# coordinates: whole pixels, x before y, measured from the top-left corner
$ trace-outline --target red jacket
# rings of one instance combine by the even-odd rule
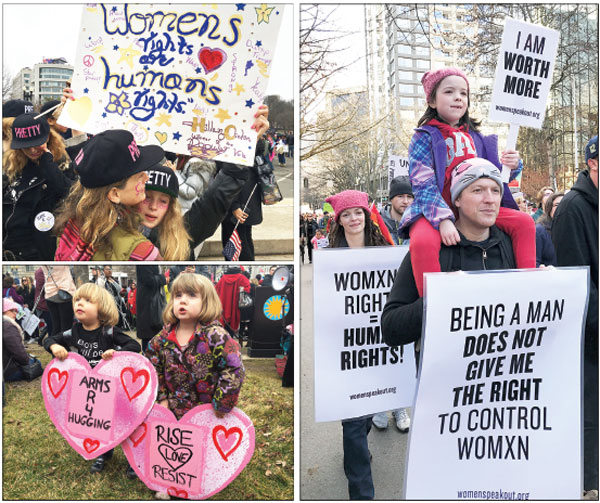
[[[242,286],[246,292],[250,293],[250,282],[243,274],[234,272],[232,273],[225,273],[221,278],[216,286],[217,292],[222,304],[223,309],[223,313],[221,318],[221,322],[226,321],[233,331],[238,331],[240,323],[239,296],[239,290]]]

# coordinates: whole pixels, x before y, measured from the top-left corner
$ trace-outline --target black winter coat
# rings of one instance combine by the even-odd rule
[[[160,291],[167,283],[165,276],[161,273],[158,265],[144,265],[142,266],[136,266],[137,288],[136,300],[137,320],[137,337],[144,340],[149,340],[159,333],[162,328],[162,324],[158,325],[152,325],[150,321],[150,309],[152,305],[151,297],[160,295]]]
[[[416,286],[409,252],[405,257],[399,269],[381,316],[381,326],[384,342],[390,346],[397,346],[417,341],[421,337],[423,317],[423,298],[419,296]],[[461,233],[461,240],[458,245],[448,247],[442,244],[440,254],[441,271],[448,272],[461,270],[468,271],[507,269],[516,268],[511,239],[496,227],[492,226],[490,230],[490,237],[482,242],[469,242]]]
[[[558,266],[575,266],[590,265],[590,289],[585,331],[585,358],[593,362],[598,362],[598,305],[599,301],[598,292],[598,241],[599,237],[598,224],[598,189],[591,180],[588,171],[582,171],[572,189],[563,198],[554,215],[552,226],[552,239],[556,253]]]
[[[18,178],[13,183],[9,184],[7,179],[3,176],[3,252],[7,260],[40,260],[49,261],[53,260],[56,248],[56,237],[52,234],[51,229],[53,222],[47,220],[47,230],[38,230],[44,228],[39,220],[36,228],[36,217],[43,212],[53,213],[60,201],[66,197],[72,183],[71,179],[62,172],[54,161],[51,153],[47,152],[40,157],[39,164],[32,161],[28,162]]]

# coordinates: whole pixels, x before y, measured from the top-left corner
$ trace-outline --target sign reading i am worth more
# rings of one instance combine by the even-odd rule
[[[553,70],[559,42],[559,32],[545,27],[528,23],[510,18],[506,18],[493,89],[489,116],[491,120],[540,129],[544,121],[546,104],[552,81]]]
[[[589,286],[588,267],[521,271],[498,271],[491,273],[430,274],[426,276],[426,308],[420,374],[410,437],[405,492],[406,498],[446,500],[463,499],[580,499],[582,492],[582,415],[581,382],[582,342]],[[430,484],[432,472],[436,478],[436,484]]]
[[[317,422],[351,418],[412,405],[416,383],[416,370],[413,344],[391,348],[383,342],[380,326],[380,316],[394,281],[397,270],[408,250],[407,246],[352,248],[314,250],[313,254],[314,274],[313,278],[315,370],[315,418]]]
[[[76,101],[68,101],[59,119],[60,124],[93,134],[109,129],[128,129],[140,145],[155,144],[173,152],[249,165],[253,164],[257,132],[251,129],[258,107],[263,104],[284,6],[272,4],[185,4],[178,5],[134,4],[86,4],[83,11],[72,85]]]

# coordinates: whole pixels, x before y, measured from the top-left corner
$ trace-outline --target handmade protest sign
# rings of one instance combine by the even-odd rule
[[[380,325],[380,316],[393,283],[399,266],[408,250],[405,246],[391,247],[348,248],[316,250],[313,254],[314,275],[313,279],[315,370],[315,418],[317,422],[350,418],[412,405],[416,383],[416,370],[413,344],[391,348],[383,342]]]
[[[390,155],[388,161],[388,168],[389,182],[395,178],[399,176],[409,176],[408,166],[409,168],[409,158],[395,155]]]
[[[170,495],[188,499],[205,499],[220,491],[236,478],[253,456],[255,436],[252,422],[240,409],[235,408],[223,418],[217,418],[211,404],[198,406],[188,412],[178,421],[169,409],[156,403],[147,418],[122,445],[124,451],[130,464],[144,483],[152,490],[166,492]]]
[[[92,459],[120,444],[142,423],[153,405],[156,395],[158,382],[155,370],[149,361],[142,355],[130,352],[116,352],[110,360],[103,360],[92,370],[84,357],[76,353],[70,353],[64,361],[54,359],[46,366],[42,378],[42,393],[47,411],[56,428],[72,447],[86,459]]]
[[[258,107],[263,104],[284,6],[273,4],[113,4],[89,4],[84,6],[72,85],[76,101],[68,101],[58,121],[62,125],[93,134],[109,129],[126,129],[132,132],[138,145],[156,144],[168,151],[248,165],[253,165],[257,133],[251,129]]]
[[[579,499],[582,493],[581,380],[582,338],[588,296],[589,274],[587,267],[520,271],[495,271],[491,273],[440,273],[426,275],[426,303],[420,374],[410,437],[405,492],[406,499]],[[432,472],[437,482],[430,484]]]
[[[509,18],[506,19],[498,60],[490,107],[489,118],[494,121],[507,122],[511,124],[506,145],[506,149],[515,149],[519,125],[541,129],[544,120],[546,104],[552,81],[553,70],[559,42],[559,32],[545,27]],[[503,181],[508,182],[511,170],[503,169]]]

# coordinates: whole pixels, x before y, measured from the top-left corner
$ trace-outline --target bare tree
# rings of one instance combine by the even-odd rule
[[[300,125],[302,142],[301,147],[301,160],[305,160],[358,140],[378,124],[367,121],[358,122],[359,108],[345,107],[343,115],[337,113],[317,112],[317,108],[323,104],[327,87],[331,85],[331,79],[338,73],[359,60],[360,56],[345,64],[339,63],[339,59],[349,48],[340,46],[340,41],[352,33],[338,29],[331,20],[337,9],[329,6],[314,4],[301,5],[300,54],[300,70],[301,116]]]
[[[3,79],[3,99],[2,97],[3,102],[11,98],[12,92],[12,77],[7,67],[3,67],[2,71]]]

